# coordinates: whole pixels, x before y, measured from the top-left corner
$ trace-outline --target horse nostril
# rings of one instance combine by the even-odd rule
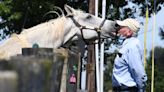
[[[115,26],[116,28],[120,26],[116,23]]]

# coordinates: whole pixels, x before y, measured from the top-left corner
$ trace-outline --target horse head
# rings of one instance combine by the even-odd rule
[[[74,34],[69,41],[81,39],[89,41],[95,41],[93,40],[98,39],[98,33],[100,33],[100,37],[104,39],[107,38],[114,38],[113,32],[114,33],[118,32],[117,31],[118,26],[117,25],[115,21],[103,19],[95,16],[93,15],[80,10],[77,10],[67,5],[65,5],[65,9],[67,13],[66,17],[69,24],[68,24],[65,26],[70,26],[70,24],[72,24],[71,27],[73,28],[69,29],[70,30],[75,30],[71,33]],[[64,42],[67,43],[68,39]]]

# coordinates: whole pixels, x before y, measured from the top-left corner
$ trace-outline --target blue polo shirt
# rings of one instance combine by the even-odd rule
[[[112,82],[113,86],[125,86],[129,87],[136,86],[141,89],[145,87],[147,79],[147,75],[146,75],[144,67],[143,54],[143,48],[140,43],[140,42],[137,38],[133,37],[132,37],[130,38],[129,38],[124,41],[122,46],[120,50],[119,51],[120,55],[117,55],[115,59],[113,69]]]

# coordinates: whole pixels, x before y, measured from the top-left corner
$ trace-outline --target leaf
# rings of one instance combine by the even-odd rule
[[[159,31],[160,31],[159,34],[162,40],[164,39],[164,26],[162,29],[160,26]]]
[[[21,14],[20,12],[16,12],[12,14],[8,19],[8,21],[15,20],[16,20],[20,19],[22,15]]]

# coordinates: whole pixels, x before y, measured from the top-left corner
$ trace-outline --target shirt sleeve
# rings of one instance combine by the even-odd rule
[[[133,46],[135,47],[129,49],[127,53],[128,65],[130,66],[128,66],[131,73],[131,75],[134,79],[137,84],[137,87],[141,89],[144,88],[145,88],[147,79],[147,76],[145,72],[143,59],[142,56],[141,51],[137,46]]]

